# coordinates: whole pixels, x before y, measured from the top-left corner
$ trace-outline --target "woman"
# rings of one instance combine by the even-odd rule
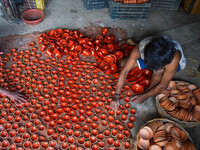
[[[122,71],[120,73],[117,83],[116,87],[115,96],[113,100],[111,102],[111,106],[114,110],[118,109],[119,103],[120,92],[124,84],[127,75],[130,70],[135,68],[138,67],[141,69],[143,69],[147,68],[152,70],[153,71],[150,86],[146,89],[144,93],[140,95],[135,95],[130,99],[135,103],[140,104],[144,102],[148,97],[155,95],[165,89],[166,89],[169,83],[174,76],[177,71],[184,69],[186,64],[186,60],[185,58],[181,47],[180,44],[173,40],[172,40],[165,36],[160,36],[162,37],[148,37],[143,40],[138,44],[135,46],[130,55],[128,58],[121,61],[121,67],[123,67]]]

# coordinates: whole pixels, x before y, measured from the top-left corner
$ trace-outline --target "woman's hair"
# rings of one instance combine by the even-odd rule
[[[173,60],[176,49],[174,48],[174,44],[167,39],[163,37],[158,37],[156,38],[155,38],[145,46],[144,51],[144,62],[147,67],[148,68],[152,70],[158,70],[160,69],[171,62]]]

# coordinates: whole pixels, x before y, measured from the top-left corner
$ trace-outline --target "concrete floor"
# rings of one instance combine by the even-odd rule
[[[129,38],[137,39],[138,41],[148,35],[163,34],[168,36],[177,41],[182,45],[185,55],[187,59],[187,64],[186,68],[192,70],[197,73],[196,68],[200,61],[200,19],[200,15],[189,15],[184,12],[181,8],[177,11],[173,11],[151,10],[149,14],[147,19],[143,21],[129,20],[113,20],[109,17],[108,13],[108,9],[95,10],[89,11],[85,10],[83,6],[82,0],[61,0],[57,1],[53,0],[48,0],[48,5],[45,11],[45,17],[42,23],[38,24],[40,25],[31,26],[24,23],[18,24],[11,24],[7,23],[4,19],[0,18],[0,37],[5,37],[11,35],[22,35],[27,33],[31,33],[37,31],[43,31],[58,28],[76,29],[93,25],[97,25],[103,27],[119,27],[127,30]],[[137,133],[141,125],[147,121],[154,118],[159,117],[157,110],[156,110],[154,98],[149,98],[151,99],[141,105],[133,105],[138,110],[142,110],[137,115],[135,126],[133,133]],[[177,73],[174,79],[184,80],[195,84],[199,86],[200,84],[200,78],[190,77],[188,73],[184,70]],[[190,134],[197,148],[200,149],[200,136],[200,126],[186,130],[190,133]],[[198,62],[191,61],[190,58],[195,60]]]

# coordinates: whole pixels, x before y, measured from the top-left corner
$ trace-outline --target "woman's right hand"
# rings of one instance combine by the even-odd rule
[[[20,93],[24,90],[23,89],[16,92],[13,92],[9,91],[7,95],[10,99],[14,100],[14,101],[16,105],[21,104],[23,104],[27,101],[25,95],[24,95]]]
[[[110,101],[110,106],[114,111],[118,110],[120,103],[120,96],[119,95],[115,95],[111,102]]]

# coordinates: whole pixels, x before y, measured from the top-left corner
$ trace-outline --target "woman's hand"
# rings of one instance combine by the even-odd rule
[[[9,91],[7,95],[10,99],[14,100],[15,104],[17,105],[22,103],[22,104],[26,102],[26,98],[25,95],[21,94],[21,92],[25,89],[22,89],[16,92],[13,92]]]
[[[140,94],[142,95],[134,95],[131,99],[132,102],[138,104],[140,104],[144,102],[148,97],[144,96],[146,95]]]
[[[120,96],[119,95],[115,95],[111,102],[110,101],[110,106],[114,111],[118,110],[120,103]]]

